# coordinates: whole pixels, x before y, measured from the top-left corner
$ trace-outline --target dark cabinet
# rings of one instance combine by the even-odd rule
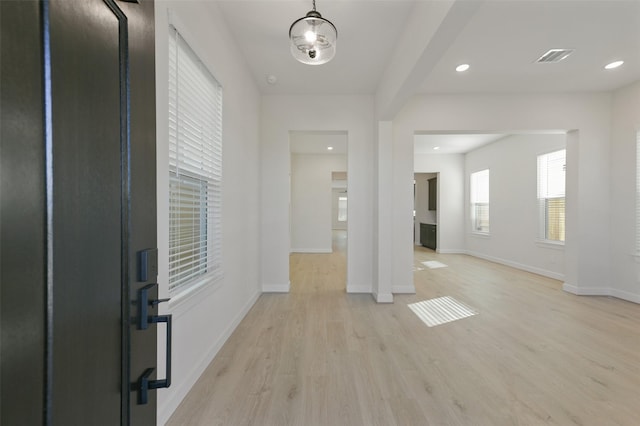
[[[433,224],[428,224],[420,223],[420,242],[422,246],[436,250],[436,239],[437,225]]]
[[[431,211],[437,210],[437,178],[432,178],[428,180],[428,210]]]

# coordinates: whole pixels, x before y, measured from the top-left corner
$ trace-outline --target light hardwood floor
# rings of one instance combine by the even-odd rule
[[[608,297],[578,297],[562,292],[560,282],[463,255],[443,255],[424,248],[415,248],[415,268],[422,268],[421,260],[438,260],[448,267],[415,271],[416,295],[396,295],[394,304],[377,305],[370,295],[349,295],[345,293],[345,252],[291,255],[291,294],[263,294],[167,424],[172,425],[479,425],[640,425],[640,306]],[[406,305],[447,294],[480,311],[478,315],[429,329]]]

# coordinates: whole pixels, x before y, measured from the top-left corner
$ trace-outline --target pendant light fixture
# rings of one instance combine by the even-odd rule
[[[316,2],[313,0],[313,10],[308,12],[305,16],[295,21],[291,26],[289,31],[289,35],[291,47],[291,52],[295,59],[303,63],[311,65],[318,65],[326,63],[334,57],[336,50],[337,31],[335,26],[328,20],[322,17],[320,13],[316,11]]]

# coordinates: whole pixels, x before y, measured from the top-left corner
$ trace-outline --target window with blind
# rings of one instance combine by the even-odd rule
[[[538,193],[539,225],[539,238],[554,242],[565,242],[565,186],[566,164],[566,150],[561,150],[541,155],[537,157],[538,169]]]
[[[472,226],[472,231],[478,233],[489,233],[489,169],[485,169],[471,174],[470,185],[471,216]]]
[[[337,220],[340,222],[346,222],[347,220],[347,197],[339,197],[338,200],[338,215]]]
[[[217,281],[222,277],[221,240],[222,145],[222,89],[220,85],[174,27],[170,25],[169,56],[169,293],[173,296],[186,292],[196,287]]]

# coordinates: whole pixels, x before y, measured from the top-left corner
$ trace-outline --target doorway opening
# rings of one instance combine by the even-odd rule
[[[428,261],[446,262],[448,254],[468,254],[557,279],[564,279],[565,182],[568,132],[561,130],[543,130],[537,131],[467,132],[416,132],[414,136],[415,216],[414,263],[419,269]],[[430,252],[431,258],[419,263],[416,258],[422,250],[421,245],[436,250]],[[429,205],[435,201],[436,215],[431,217]],[[428,195],[433,190],[437,191],[437,199],[432,201]],[[429,231],[435,235],[435,241],[429,239]]]
[[[333,252],[340,252],[346,254],[347,245],[348,213],[348,201],[347,178],[347,172],[335,171],[332,174],[332,211],[331,215],[332,227],[332,248]]]
[[[347,264],[348,192],[347,154],[348,134],[343,131],[289,131],[290,151],[290,278],[292,291],[296,291],[298,285],[302,285],[296,278],[301,272],[299,267],[312,264],[314,269],[322,269],[325,262],[326,270],[332,272],[331,286],[339,286],[340,290],[346,291]]]
[[[414,209],[413,213],[414,221],[414,241],[415,245],[422,246],[435,251],[437,247],[438,200],[437,193],[438,173],[431,172],[429,173],[414,173]]]

